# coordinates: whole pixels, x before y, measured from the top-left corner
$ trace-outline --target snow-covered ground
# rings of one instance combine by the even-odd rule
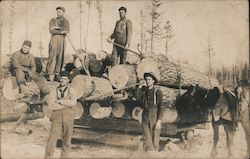
[[[212,147],[213,131],[210,125],[207,130],[201,129],[195,129],[195,141],[192,146],[189,150],[184,150],[181,146],[181,144],[177,144],[178,139],[170,138],[169,142],[165,146],[164,150],[158,153],[146,154],[140,150],[123,147],[117,147],[94,143],[89,143],[73,144],[70,154],[70,157],[75,158],[150,158],[148,157],[155,158],[209,158],[210,151]],[[12,123],[1,123],[1,158],[43,158],[48,137],[50,125],[49,119],[45,117],[46,118],[29,121],[25,124],[22,124],[17,128],[15,133],[9,133],[8,131]],[[233,149],[233,158],[243,158],[246,154],[246,141],[245,141],[243,128],[239,124],[239,129],[235,133]],[[218,158],[227,158],[226,142],[223,127],[220,127],[220,140],[218,144]],[[60,157],[60,149],[57,147],[54,156],[56,158]],[[162,138],[162,140],[166,140],[166,138]]]

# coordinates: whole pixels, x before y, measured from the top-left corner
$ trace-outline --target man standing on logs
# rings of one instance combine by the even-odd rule
[[[73,108],[77,103],[77,95],[75,89],[69,86],[69,73],[63,70],[60,74],[60,84],[58,88],[50,93],[48,97],[51,100],[47,100],[48,105],[49,109],[53,110],[52,117],[51,115],[51,120],[52,122],[48,141],[45,154],[45,158],[53,158],[53,155],[54,151],[57,141],[58,137],[62,134],[62,147],[61,158],[68,158],[68,154],[70,149],[71,141],[73,130],[75,111]]]
[[[118,64],[118,57],[120,57],[120,64],[124,64],[126,61],[126,55],[127,53],[125,49],[120,47],[114,44],[122,45],[126,48],[129,48],[130,46],[131,39],[132,35],[132,21],[128,19],[126,19],[126,15],[127,9],[124,7],[120,7],[119,10],[120,20],[117,21],[113,32],[109,38],[106,40],[110,43],[113,38],[114,40],[114,42],[112,54],[113,61],[114,59],[112,66]]]
[[[48,78],[48,80],[53,81],[53,80],[58,81],[59,79],[59,74],[62,68],[63,64],[65,47],[65,37],[68,32],[69,32],[70,26],[68,20],[64,18],[65,8],[60,6],[56,8],[58,18],[52,18],[49,24],[49,30],[52,36],[49,44],[49,54],[46,72],[47,72]]]
[[[20,92],[23,93],[25,89],[26,82],[30,81],[33,75],[36,71],[36,66],[34,57],[29,51],[32,45],[32,42],[27,40],[25,41],[24,41],[21,49],[12,54],[11,60],[12,64],[12,66],[14,69],[14,73],[17,79],[17,83],[18,83],[20,88]]]
[[[140,101],[143,106],[142,123],[143,130],[144,136],[144,147],[146,152],[153,151],[159,151],[159,146],[161,127],[161,121],[163,114],[164,110],[163,95],[161,90],[155,87],[155,83],[157,82],[157,79],[154,73],[150,72],[144,74],[144,78],[146,82],[146,86],[144,86],[138,91],[136,97],[140,97]]]

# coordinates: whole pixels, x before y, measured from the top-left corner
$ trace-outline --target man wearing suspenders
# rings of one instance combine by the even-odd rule
[[[163,95],[161,90],[155,87],[155,83],[157,82],[157,79],[154,73],[150,72],[144,74],[144,78],[146,82],[146,86],[143,86],[139,92],[138,91],[139,98],[140,96],[140,101],[143,106],[142,123],[144,139],[144,147],[146,152],[151,151],[159,151],[159,146],[161,127],[161,121],[163,114],[164,110]]]
[[[109,38],[106,40],[110,43],[113,38],[114,40],[114,42],[125,47],[125,48],[129,48],[130,46],[132,34],[132,21],[126,18],[126,14],[127,10],[125,7],[120,7],[119,10],[120,20],[117,21],[113,32]],[[125,49],[115,45],[115,43],[113,46],[112,56],[113,60],[112,66],[118,64],[118,59],[120,56],[120,64],[124,64],[126,61],[126,54],[127,54]]]
[[[77,103],[77,96],[75,91],[69,84],[69,73],[65,71],[64,71],[60,73],[60,85],[53,91],[49,94],[49,97],[51,102],[49,104],[48,102],[48,107],[53,110],[52,117],[51,115],[51,120],[52,122],[48,141],[45,154],[45,158],[53,158],[54,149],[55,149],[57,141],[61,134],[62,134],[62,145],[61,158],[68,158],[68,154],[70,149],[73,130],[74,120],[74,116],[75,114],[73,108]]]

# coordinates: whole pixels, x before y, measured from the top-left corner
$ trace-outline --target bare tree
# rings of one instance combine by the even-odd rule
[[[159,9],[162,3],[161,0],[152,0],[152,11],[150,13],[152,19],[151,22],[151,29],[150,33],[151,35],[151,52],[154,52],[154,46],[155,42],[162,33],[161,31],[159,19],[160,18],[160,14]]]
[[[89,25],[90,11],[92,0],[87,0],[86,2],[88,6],[88,14],[87,23],[87,27],[85,39],[85,47],[84,47],[86,51],[87,47],[88,33]]]
[[[9,26],[10,24],[9,33],[9,54],[12,54],[13,44],[13,35],[14,21],[15,7],[14,2],[16,1],[12,1],[10,0],[9,3],[10,3],[10,7],[9,12],[10,10],[10,17]]]
[[[172,27],[169,20],[166,21],[168,22],[166,22],[164,27],[165,33],[163,37],[164,40],[165,38],[165,44],[166,54],[168,54],[168,52],[171,47],[174,43],[173,39],[175,35]]]
[[[79,5],[79,9],[80,15],[79,13],[80,16],[79,21],[80,35],[80,48],[82,48],[82,15],[84,11],[83,12],[82,5],[82,0],[80,0]]]
[[[209,61],[209,76],[212,77],[212,68],[211,59],[214,54],[215,56],[215,53],[212,41],[210,34],[209,35],[207,39],[206,43],[204,47],[204,50],[202,52],[206,54],[207,54]],[[211,84],[210,78],[209,80],[210,84]]]
[[[97,0],[96,3],[96,7],[98,11],[99,26],[100,32],[100,36],[101,46],[101,50],[103,50],[103,36],[102,21],[102,6],[99,0]]]

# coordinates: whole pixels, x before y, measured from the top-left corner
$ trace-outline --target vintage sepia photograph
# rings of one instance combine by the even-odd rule
[[[227,158],[250,159],[250,136],[249,87],[250,83],[249,20],[249,0],[87,0],[0,0],[0,53],[1,57],[0,86],[0,158],[5,159],[97,158],[160,158],[164,159],[171,158]]]

